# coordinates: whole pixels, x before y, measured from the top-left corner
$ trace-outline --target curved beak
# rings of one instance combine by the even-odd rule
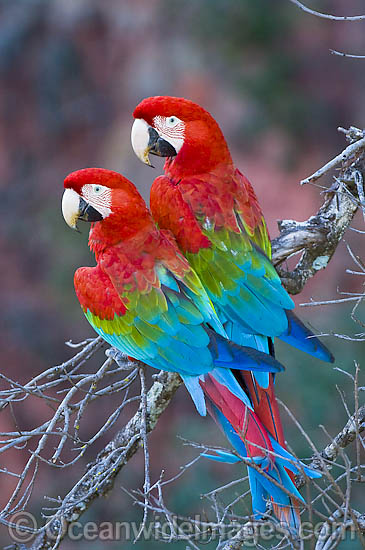
[[[91,222],[101,221],[103,218],[102,214],[89,204],[77,193],[72,188],[67,188],[64,192],[62,200],[62,213],[66,222],[72,229],[77,230],[77,221],[80,220]]]
[[[147,124],[145,120],[141,119],[136,119],[132,127],[131,136],[131,141],[133,149],[137,157],[145,164],[152,167],[149,157],[149,154],[153,154],[162,157],[171,157],[176,156],[177,153],[175,148],[167,141],[161,137],[156,130]]]

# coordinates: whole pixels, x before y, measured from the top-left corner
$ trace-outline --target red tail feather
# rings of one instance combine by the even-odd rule
[[[280,416],[277,401],[275,395],[273,377],[270,373],[270,380],[268,388],[264,389],[256,384],[254,377],[249,371],[240,371],[239,374],[242,378],[249,392],[251,401],[256,414],[265,428],[279,444],[285,448],[285,441]]]
[[[204,391],[233,427],[245,444],[248,456],[267,456],[266,450],[272,451],[272,447],[266,429],[262,424],[257,414],[244,405],[240,399],[234,395],[224,386],[219,383],[212,377],[209,374],[201,384]]]
[[[293,498],[291,498],[291,506],[283,506],[276,504],[271,498],[274,513],[280,522],[281,526],[286,528],[291,527],[293,531],[297,530],[300,525],[300,500]]]
[[[274,391],[274,384],[271,374],[269,386],[266,390],[256,384],[253,376],[248,372],[240,371],[236,376],[250,396],[254,411],[245,406],[241,400],[235,396],[225,387],[216,381],[212,376],[208,375],[200,383],[206,395],[225,417],[239,436],[245,446],[248,457],[266,457],[270,459],[271,464],[275,464],[275,456],[267,453],[273,450],[269,437],[269,433],[285,449],[284,436],[277,403]],[[291,505],[286,506],[279,504],[271,497],[274,514],[283,526],[294,532],[300,527],[300,501],[294,498],[290,498]],[[291,471],[286,471],[294,484],[294,475]],[[211,415],[217,420],[216,415]]]

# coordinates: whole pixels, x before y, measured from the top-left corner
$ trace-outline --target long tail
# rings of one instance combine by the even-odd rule
[[[293,495],[297,495],[297,498],[279,491],[277,485],[274,490],[275,494],[271,491],[266,491],[271,499],[275,515],[279,520],[282,525],[289,527],[292,532],[298,532],[300,525],[300,502],[303,500],[296,489],[294,482],[294,474],[288,466],[288,461],[297,462],[295,458],[286,451],[284,435],[279,411],[274,389],[274,379],[272,375],[269,375],[269,383],[266,389],[257,384],[255,378],[252,374],[241,371],[238,375],[245,385],[249,393],[255,413],[265,429],[269,434],[270,442],[275,453],[280,456],[275,457],[276,461],[276,467],[272,464],[268,463],[270,474],[273,478],[282,485]],[[258,472],[249,468],[250,487],[255,486],[261,494],[261,500],[264,499],[264,488]],[[278,458],[285,455],[288,460],[284,463]]]
[[[206,375],[201,384],[207,399],[208,411],[223,431],[239,456],[233,454],[217,451],[217,455],[205,455],[212,459],[231,463],[240,461],[240,457],[253,463],[256,467],[248,467],[249,478],[252,497],[253,514],[258,519],[266,512],[266,501],[270,499],[277,519],[295,535],[298,531],[300,524],[299,506],[303,499],[294,484],[294,474],[304,470],[309,477],[321,477],[318,473],[307,468],[302,464],[285,449],[282,429],[273,388],[272,374],[268,390],[257,387],[258,394],[255,393],[253,376],[245,372],[240,372],[236,377],[256,405],[254,411],[246,406],[224,386],[220,385],[211,375]],[[265,424],[260,417],[267,419]]]

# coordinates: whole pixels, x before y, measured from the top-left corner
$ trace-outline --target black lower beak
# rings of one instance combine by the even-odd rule
[[[148,128],[149,136],[148,149],[149,153],[162,157],[172,157],[177,155],[175,148],[168,142],[159,136],[158,132],[154,128],[150,127]]]
[[[92,222],[101,221],[103,218],[102,214],[99,212],[89,204],[82,198],[80,196],[79,205],[79,214],[78,219],[89,222]]]

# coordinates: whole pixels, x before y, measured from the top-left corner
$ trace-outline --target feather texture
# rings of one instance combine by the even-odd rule
[[[217,123],[209,113],[199,106],[183,98],[157,96],[143,100],[134,110],[134,117],[154,127],[156,117],[177,116],[184,126],[184,141],[176,156],[166,160],[164,175],[156,178],[152,186],[150,201],[152,214],[159,227],[171,230],[180,248],[201,280],[230,339],[240,345],[250,346],[262,353],[273,353],[273,341],[276,336],[302,350],[325,361],[333,361],[333,357],[327,349],[290,311],[294,306],[271,262],[271,245],[265,222],[252,186],[242,173],[235,168],[225,139]],[[265,500],[270,494],[277,517],[296,530],[299,524],[298,502],[302,500],[293,483],[293,471],[279,458],[273,458],[273,443],[282,458],[286,453],[282,427],[274,391],[274,375],[264,372],[234,371],[236,382],[249,398],[249,403],[240,397],[237,387],[207,372],[199,381],[209,401],[209,410],[239,454],[251,458],[264,469],[269,476],[291,491],[293,498],[289,497],[273,483],[253,469],[249,469],[254,512],[261,514],[265,512]],[[220,454],[217,459],[222,460],[228,456]],[[234,456],[228,460],[234,462]]]
[[[122,176],[106,170],[86,169],[69,176],[66,180],[68,187],[72,187],[74,177],[76,190],[82,195],[83,185],[88,185],[88,191],[93,182],[106,186],[111,182],[111,194],[110,215],[92,226],[89,237],[89,243],[97,259],[97,266],[77,269],[74,280],[76,293],[87,319],[97,332],[109,343],[121,351],[155,368],[180,373],[201,415],[206,413],[204,398],[199,379],[209,373],[211,378],[230,390],[248,409],[252,406],[248,396],[233,374],[234,370],[248,370],[254,372],[279,372],[284,368],[273,358],[250,347],[244,347],[230,342],[226,337],[226,332],[205,289],[196,273],[179,250],[171,234],[157,229],[142,199],[132,184]]]

